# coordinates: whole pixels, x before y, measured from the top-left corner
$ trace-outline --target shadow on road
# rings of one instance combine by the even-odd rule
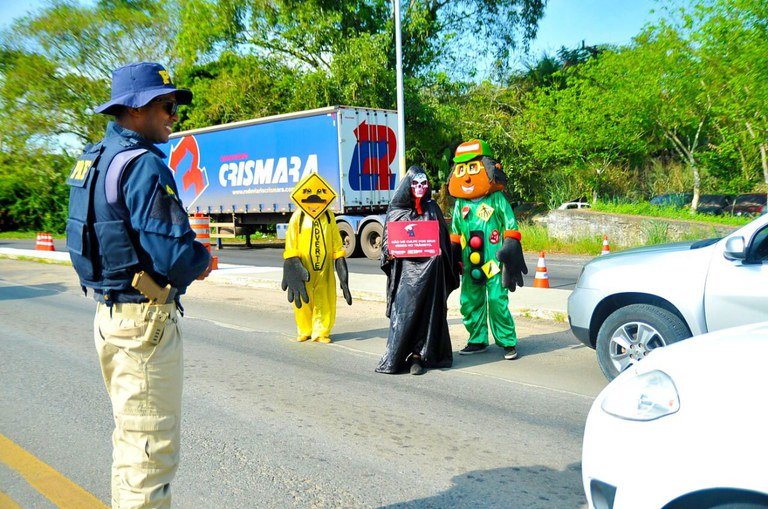
[[[358,331],[339,333],[333,333],[332,336],[334,342],[347,341],[361,341],[376,338],[387,338],[389,333],[389,328],[381,328],[379,329],[373,329]]]
[[[452,478],[453,486],[440,494],[433,496],[380,507],[380,509],[435,508],[474,508],[563,509],[576,509],[587,506],[581,483],[581,464],[571,464],[562,472],[544,466],[510,467],[469,472]]]
[[[580,348],[584,346],[572,335],[569,329],[564,331],[548,334],[540,334],[521,337],[516,347],[519,357],[532,357],[564,349]],[[495,345],[491,336],[489,348],[484,352],[468,355],[458,355],[458,352],[454,352],[454,368],[461,367],[472,367],[499,361],[504,355],[503,348]]]
[[[18,285],[14,286],[0,286],[0,301],[18,300],[36,298],[48,296],[67,291],[67,286],[57,283],[25,286]]]

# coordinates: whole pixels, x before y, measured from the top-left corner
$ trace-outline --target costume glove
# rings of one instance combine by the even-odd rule
[[[517,286],[523,287],[523,274],[527,274],[528,270],[523,255],[521,244],[517,239],[508,237],[504,241],[503,245],[496,254],[497,259],[502,263],[502,286],[512,292],[514,292]]]
[[[292,257],[284,260],[283,275],[281,286],[282,290],[287,290],[287,295],[288,301],[294,303],[297,308],[301,308],[302,304],[302,300],[307,303],[309,302],[309,297],[307,292],[305,283],[310,279],[309,273],[303,265],[298,257]]]
[[[340,286],[343,292],[344,297],[348,305],[352,305],[352,299],[348,284],[348,270],[345,258],[343,256],[335,260],[335,269],[340,281]]]
[[[462,248],[460,243],[451,241],[451,252],[452,262],[457,275],[463,275],[463,268]]]

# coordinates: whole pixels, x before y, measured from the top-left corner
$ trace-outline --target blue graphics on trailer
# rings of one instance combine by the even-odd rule
[[[290,191],[305,174],[316,171],[339,190],[339,153],[334,115],[315,116],[282,120],[267,123],[232,127],[175,138],[158,147],[169,156],[168,164],[175,175],[182,201],[189,211],[215,209],[257,212],[261,211],[292,210]]]
[[[288,213],[296,208],[289,195],[298,182],[307,174],[317,172],[339,194],[328,208],[337,213],[346,213],[343,208],[355,208],[357,213],[375,207],[386,207],[397,182],[397,171],[393,166],[398,150],[396,134],[390,125],[396,123],[396,116],[383,110],[336,107],[314,112],[303,113],[201,129],[175,135],[170,142],[159,147],[168,155],[167,161],[177,183],[181,200],[189,212],[222,213]]]

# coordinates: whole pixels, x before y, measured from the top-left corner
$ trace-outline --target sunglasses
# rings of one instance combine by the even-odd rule
[[[169,116],[173,116],[177,114],[178,110],[178,106],[179,106],[177,102],[173,100],[163,99],[155,99],[151,102],[156,103],[160,103],[165,111]]]

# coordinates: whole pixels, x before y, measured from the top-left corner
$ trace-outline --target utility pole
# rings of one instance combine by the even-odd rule
[[[398,159],[398,167],[400,179],[404,177],[406,172],[405,153],[404,101],[403,84],[402,59],[401,23],[400,8],[400,0],[393,0],[394,5],[395,27],[396,59],[397,116]]]

